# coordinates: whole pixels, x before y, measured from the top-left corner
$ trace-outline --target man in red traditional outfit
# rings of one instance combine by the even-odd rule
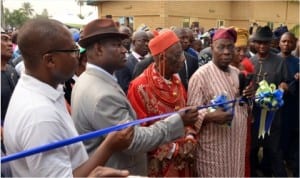
[[[149,46],[152,55],[154,59],[154,63],[147,67],[142,74],[130,83],[128,94],[128,98],[137,114],[138,118],[142,118],[176,111],[186,106],[187,94],[178,74],[178,71],[183,67],[185,58],[180,42],[175,33],[169,30],[164,30],[150,41]],[[155,177],[188,177],[192,176],[194,156],[195,140],[195,130],[191,127],[186,127],[185,130],[186,136],[175,141],[165,144],[154,150],[148,153],[148,176]],[[154,123],[146,123],[145,126],[148,126]]]

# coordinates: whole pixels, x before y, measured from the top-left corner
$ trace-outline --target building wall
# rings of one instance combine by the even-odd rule
[[[167,14],[172,15],[183,16],[184,13],[184,16],[194,17],[198,17],[206,19],[206,18],[223,19],[229,19],[230,17],[230,6],[231,2],[227,1],[217,1],[219,2],[211,1],[195,1],[191,2],[173,1],[166,2],[168,7]]]
[[[288,13],[285,14],[287,14],[287,18],[286,23],[290,29],[291,28],[296,24],[299,24],[300,22],[300,14],[299,16],[300,9],[300,5],[299,1],[298,3],[293,2],[295,3],[288,3],[287,10]]]
[[[152,29],[158,27],[183,26],[184,22],[189,21],[190,26],[194,22],[198,22],[200,26],[204,27],[207,30],[212,27],[217,27],[217,20],[224,20],[226,26],[235,26],[247,28],[254,22],[258,23],[260,25],[265,25],[269,22],[273,22],[273,26],[276,27],[282,24],[286,24],[290,28],[299,23],[299,3],[293,3],[286,1],[254,1],[250,0],[240,1],[166,1],[162,0],[160,1],[104,1],[99,3],[98,6],[99,17],[104,17],[107,15],[112,15],[114,20],[118,20],[121,16],[129,16],[134,17],[134,21],[133,28],[136,29],[141,24],[145,24]]]
[[[273,22],[275,27],[279,26],[280,24],[284,24],[288,25],[289,28],[292,28],[295,24],[299,23],[299,3],[293,3],[286,1],[272,1],[264,2],[258,1],[256,2],[252,2],[253,6],[253,14],[252,18],[256,20],[260,24],[267,24],[267,22]]]
[[[98,9],[99,17],[103,18],[107,15],[112,15],[113,19],[117,21],[120,17],[126,16],[130,17],[134,17],[134,24],[133,28],[136,29],[139,25],[144,24],[148,26],[153,29],[154,28],[158,26],[164,26],[166,20],[164,18],[164,3],[163,1],[159,1],[155,3],[153,3],[149,1],[105,1],[107,2],[102,2],[98,4]]]
[[[169,1],[165,3],[167,8],[166,13],[170,19],[171,16],[172,18],[177,17],[178,21],[176,22],[173,20],[168,21],[167,26],[183,26],[183,22],[185,19],[189,19],[191,25],[192,22],[198,22],[200,26],[206,27],[207,30],[210,27],[215,27],[217,23],[217,20],[225,20],[225,24],[226,26],[226,21],[230,19],[230,2],[220,1],[219,2],[209,1],[205,2],[201,1],[186,2],[178,1]]]

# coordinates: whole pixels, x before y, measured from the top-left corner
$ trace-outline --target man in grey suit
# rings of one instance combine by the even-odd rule
[[[77,130],[81,134],[119,124],[120,122],[136,120],[136,114],[123,91],[113,76],[114,71],[121,68],[125,65],[125,56],[126,50],[122,44],[122,39],[127,38],[126,34],[119,33],[115,23],[110,19],[98,19],[87,24],[82,33],[82,36],[79,42],[80,46],[85,47],[88,60],[88,64],[85,72],[80,76],[73,89],[72,96],[72,114]],[[184,136],[184,126],[193,125],[197,119],[198,113],[195,107],[186,111],[182,111],[156,123],[149,127],[142,127],[138,126],[134,127],[134,137],[129,147],[124,151],[113,154],[110,158],[106,165],[108,165],[114,168],[122,169],[126,168],[133,174],[147,176],[147,161],[146,152],[150,151],[162,144],[178,138]],[[98,138],[85,141],[84,143],[89,153],[92,153],[98,145],[102,142],[104,138]]]

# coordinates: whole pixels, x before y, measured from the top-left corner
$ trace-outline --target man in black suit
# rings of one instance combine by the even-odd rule
[[[121,69],[116,71],[115,73],[116,79],[117,77],[118,82],[125,93],[127,93],[129,82],[133,79],[132,75],[136,64],[144,59],[147,54],[148,54],[149,50],[148,45],[149,39],[147,33],[144,31],[138,31],[133,34],[132,41],[132,52],[127,58],[126,65]]]
[[[154,59],[151,57],[149,57],[138,63],[136,65],[133,72],[132,79],[136,78],[137,77],[142,73],[143,73],[144,69],[146,69],[153,61],[154,63]]]
[[[122,39],[122,44],[127,50],[126,57],[128,57],[131,52],[132,36],[132,30],[128,27],[124,25],[121,25],[119,28],[119,32],[122,33],[124,33],[128,35],[128,38],[125,38],[123,41]]]
[[[188,49],[190,44],[189,43],[189,38],[187,30],[183,28],[175,28],[174,31],[177,36],[180,40],[182,47],[184,51],[185,58],[186,58],[184,67],[179,72],[180,77],[185,88],[188,89],[188,82],[191,77],[193,74],[198,68],[198,59],[187,52]]]

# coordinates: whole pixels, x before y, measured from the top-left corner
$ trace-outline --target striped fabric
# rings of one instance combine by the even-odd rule
[[[202,124],[204,116],[208,111],[204,109],[199,111],[199,122],[195,125],[199,130],[198,150],[197,159],[197,176],[202,177],[207,177],[211,176],[218,177],[244,177],[246,141],[247,123],[247,110],[246,106],[241,107],[236,103],[235,108],[234,118],[230,127],[220,125],[213,123]],[[230,66],[229,72],[225,72],[219,69],[213,62],[210,62],[199,68],[194,74],[190,80],[188,95],[188,105],[194,106],[197,105],[204,105],[209,104],[210,100],[216,96],[226,92],[230,101],[239,95],[239,91],[238,70]]]

